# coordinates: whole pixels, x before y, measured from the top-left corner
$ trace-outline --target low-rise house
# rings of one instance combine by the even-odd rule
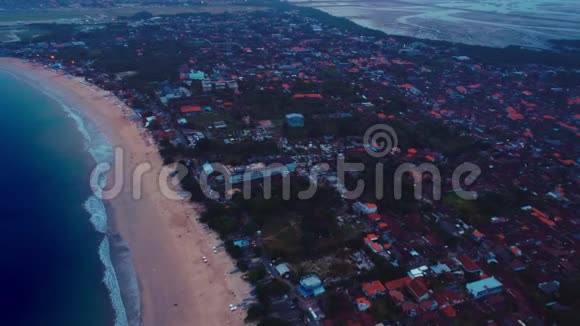
[[[318,296],[324,293],[325,289],[319,277],[315,275],[308,275],[301,278],[297,290],[301,296],[305,298],[313,296]]]
[[[429,269],[427,266],[423,265],[423,266],[418,267],[410,270],[407,274],[408,276],[412,278],[416,278],[420,277],[425,276],[425,275]]]
[[[389,291],[399,290],[405,287],[407,283],[411,280],[411,278],[407,276],[408,277],[405,277],[386,282],[385,284],[385,288]]]
[[[289,127],[295,128],[304,127],[304,116],[301,114],[295,113],[291,113],[287,115],[286,116],[286,120]]]
[[[383,251],[383,246],[376,242],[379,238],[377,235],[373,234],[368,234],[364,239],[365,243],[374,253],[378,253]]]
[[[500,293],[502,291],[503,287],[502,283],[498,281],[495,277],[488,278],[466,284],[466,288],[469,293],[476,299],[478,299],[488,295]]]
[[[483,233],[477,230],[474,230],[471,234],[471,236],[474,240],[478,242],[482,240],[485,236]]]
[[[233,241],[233,245],[237,247],[242,248],[249,247],[251,243],[249,240],[245,239],[239,239],[241,240],[237,240]]]
[[[439,264],[431,266],[430,267],[431,271],[436,274],[438,275],[440,274],[447,273],[451,272],[451,270],[446,264],[440,263]]]
[[[466,272],[475,274],[476,273],[481,274],[482,272],[480,268],[472,259],[465,255],[456,258],[457,261]]]
[[[284,277],[285,277],[289,276],[290,272],[290,270],[287,264],[283,263],[276,265],[275,268],[279,276]]]
[[[371,302],[367,299],[363,297],[361,297],[356,299],[357,309],[360,311],[364,311],[368,310],[371,306]]]
[[[374,281],[372,282],[364,283],[362,287],[365,294],[369,297],[374,297],[386,294],[386,289],[384,285],[379,281]]]
[[[356,214],[361,215],[367,215],[372,213],[376,213],[378,210],[378,208],[376,204],[369,203],[365,204],[361,202],[357,202],[353,204],[353,210]]]
[[[408,282],[406,286],[407,290],[418,303],[427,299],[431,296],[432,292],[427,286],[423,278],[414,278]]]

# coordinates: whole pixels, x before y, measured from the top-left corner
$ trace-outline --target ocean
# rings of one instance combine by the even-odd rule
[[[0,325],[86,326],[129,325],[111,255],[111,248],[118,240],[116,236],[107,237],[108,225],[104,203],[91,193],[89,182],[90,172],[97,162],[111,161],[112,149],[102,134],[74,108],[69,107],[6,72],[0,70],[0,148],[2,155],[0,162],[1,189],[0,198],[0,247],[3,251],[0,255]],[[128,257],[123,250],[118,256]]]

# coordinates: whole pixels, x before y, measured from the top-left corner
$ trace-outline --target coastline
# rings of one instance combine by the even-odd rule
[[[428,0],[411,2],[399,1],[319,1],[291,0],[289,4],[300,7],[316,9],[333,16],[347,19],[358,25],[385,33],[389,36],[406,37],[429,41],[437,41],[475,46],[482,46],[500,49],[508,47],[521,47],[533,50],[554,50],[551,40],[579,40],[577,18],[578,12],[546,10],[540,3],[525,5],[526,1],[514,1],[513,5],[499,3],[483,5],[467,1],[456,1],[456,4],[448,4],[444,1]],[[535,30],[529,27],[536,25]]]
[[[229,273],[235,267],[232,260],[223,250],[214,255],[211,248],[221,243],[217,235],[205,230],[196,220],[201,209],[187,201],[175,201],[165,198],[158,189],[157,180],[162,164],[157,148],[146,141],[143,129],[126,118],[131,111],[109,93],[86,83],[82,78],[70,77],[18,59],[0,58],[0,68],[17,76],[40,90],[53,95],[67,105],[77,108],[104,134],[111,146],[124,148],[125,154],[125,184],[119,196],[104,203],[110,218],[105,226],[107,245],[117,249],[111,254],[116,273],[115,278],[123,283],[121,297],[126,301],[139,298],[138,309],[127,309],[129,314],[141,313],[141,318],[131,320],[129,325],[239,325],[243,324],[244,310],[229,311],[229,304],[239,304],[250,291],[250,287],[238,275]],[[153,169],[144,175],[142,186],[143,198],[135,201],[130,187],[132,174],[136,166],[146,162],[150,163]],[[139,289],[138,293],[127,293],[126,288],[136,290],[137,283],[131,284],[130,276],[132,267],[136,270]],[[119,274],[120,262],[129,260],[133,263]],[[209,265],[202,262],[202,256],[208,257]]]

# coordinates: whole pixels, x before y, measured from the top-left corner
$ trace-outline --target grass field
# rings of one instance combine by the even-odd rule
[[[253,11],[266,9],[259,7],[225,5],[221,6],[217,6],[181,7],[177,6],[165,7],[130,7],[108,8],[68,8],[56,9],[36,10],[0,11],[0,24],[7,25],[18,23],[24,23],[55,22],[61,20],[104,17],[113,18],[121,16],[130,16],[138,12],[147,11],[155,15],[172,15],[186,13],[195,13],[199,12],[218,13],[240,11]]]

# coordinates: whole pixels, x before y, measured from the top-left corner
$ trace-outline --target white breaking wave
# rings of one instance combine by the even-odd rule
[[[97,128],[91,124],[86,123],[82,116],[77,111],[61,102],[62,107],[70,118],[74,120],[80,133],[83,135],[85,142],[85,148],[90,154],[92,156],[96,163],[112,163],[114,152],[112,147],[109,143],[105,136],[101,134]]]
[[[113,308],[115,312],[115,326],[127,326],[129,325],[125,308],[122,300],[120,287],[115,272],[115,270],[110,257],[110,245],[107,237],[105,236],[99,247],[99,254],[101,261],[105,267],[103,282],[109,291]]]
[[[92,195],[85,201],[84,206],[85,210],[90,213],[90,221],[94,227],[96,231],[103,234],[107,234],[108,224],[108,220],[105,207],[103,201],[95,195]]]
[[[105,269],[104,272],[103,281],[109,292],[111,303],[115,313],[115,326],[129,326],[125,307],[122,298],[119,283],[115,272],[115,268],[111,260],[111,249],[107,235],[108,227],[108,218],[105,206],[103,200],[95,194],[90,196],[84,203],[84,208],[90,215],[90,221],[97,232],[102,233],[104,237],[99,246],[99,257]],[[102,163],[111,163],[114,155],[113,149],[103,134],[99,131],[97,127],[88,122],[82,117],[78,111],[67,105],[50,93],[45,93],[49,96],[57,101],[62,107],[67,114],[75,123],[84,140],[85,149],[91,156],[97,164]],[[102,174],[99,177],[98,183],[101,189],[105,188],[107,182],[106,175]]]
[[[84,207],[90,215],[90,221],[97,232],[104,234],[104,237],[99,247],[99,256],[102,263],[105,268],[103,281],[109,292],[112,305],[115,312],[115,326],[129,326],[126,310],[122,298],[119,283],[115,272],[115,268],[111,260],[111,249],[107,235],[108,227],[108,218],[105,206],[103,200],[95,194],[89,197],[84,204]],[[113,157],[113,149],[105,137],[96,127],[91,124],[86,122],[80,114],[72,108],[59,101],[65,111],[70,118],[74,120],[79,131],[84,137],[85,148],[97,164],[102,163],[112,163]],[[107,184],[106,175],[102,174],[99,177],[98,184],[102,190]]]
[[[84,203],[84,208],[90,215],[90,220],[96,231],[104,235],[99,247],[99,257],[105,269],[103,278],[103,282],[107,288],[109,292],[111,303],[115,313],[114,326],[129,326],[128,318],[121,294],[120,287],[111,258],[111,250],[109,240],[107,235],[108,227],[108,218],[104,203],[100,198],[95,195],[91,195]],[[74,109],[66,104],[59,95],[58,90],[50,90],[30,79],[10,72],[7,73],[23,81],[42,92],[45,95],[60,104],[65,112],[75,123],[79,132],[83,135],[85,149],[91,156],[97,164],[104,163],[112,163],[114,155],[114,150],[106,138],[95,125],[84,119],[78,110]],[[100,173],[98,183],[101,189],[105,188],[107,183],[106,175]],[[135,274],[129,285],[133,291],[137,283]],[[136,316],[136,320],[131,323],[134,325],[140,325],[140,316]],[[136,306],[138,303],[138,293],[131,294],[137,298]]]

